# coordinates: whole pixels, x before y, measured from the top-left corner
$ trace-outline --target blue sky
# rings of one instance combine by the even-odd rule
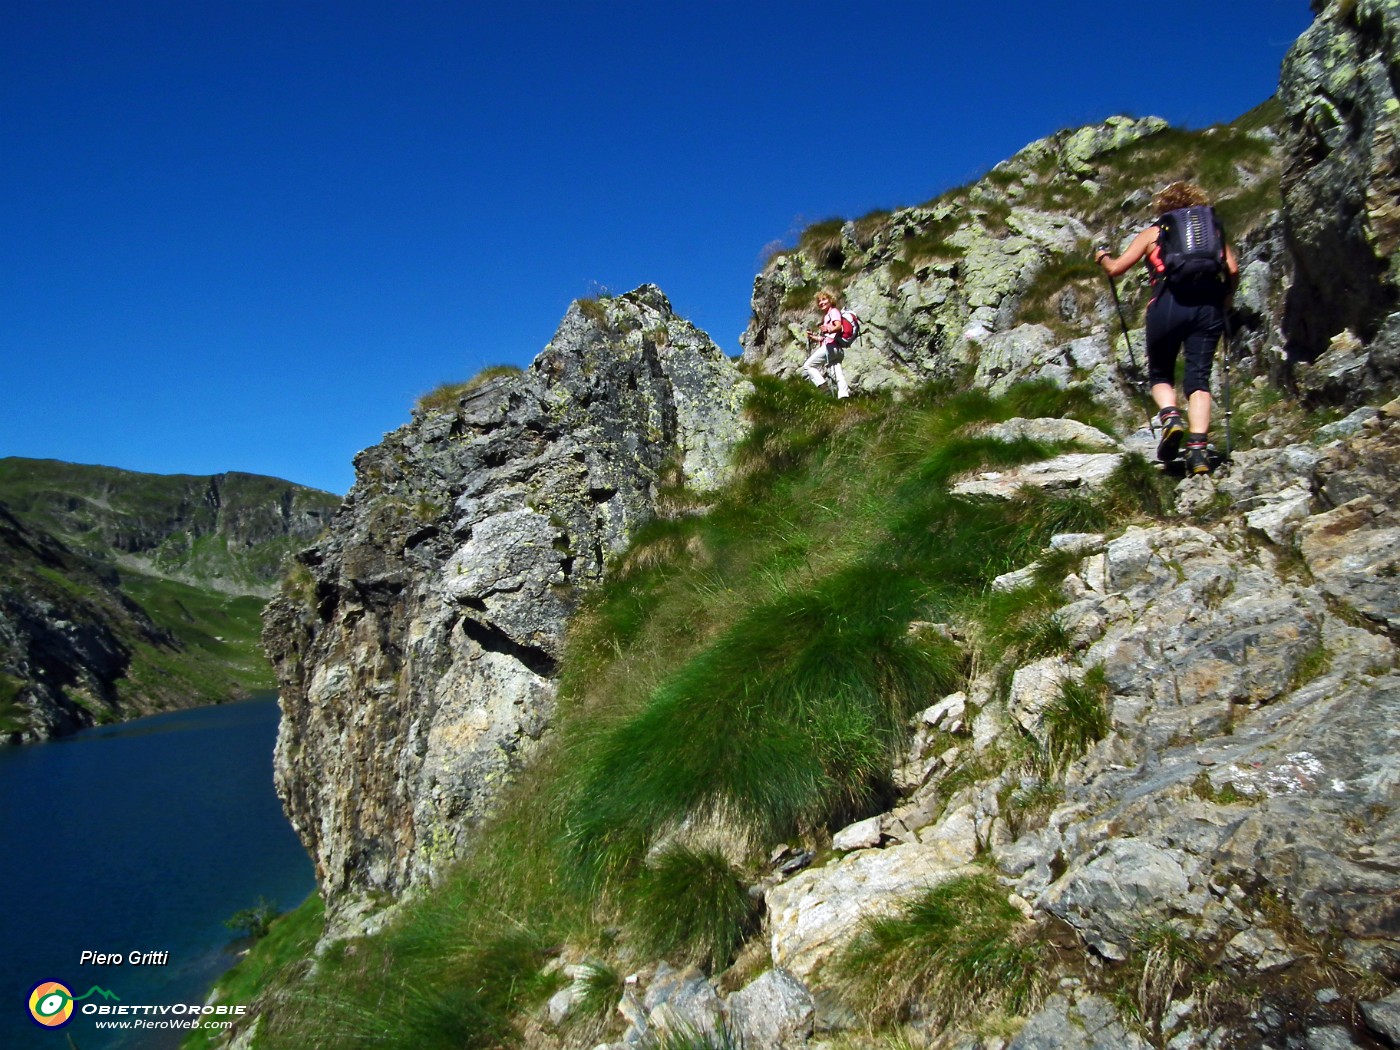
[[[536,2],[495,5],[409,0],[0,0],[0,455],[47,457],[163,473],[259,472],[345,493],[353,455],[405,421],[418,394],[496,363],[526,364],[546,345],[571,299],[653,281],[728,353],[737,353],[762,252],[813,221],[920,202],[975,177],[1037,137],[1119,113],[1155,114],[1190,128],[1232,119],[1274,92],[1284,51],[1312,19],[1306,0],[920,3]]]

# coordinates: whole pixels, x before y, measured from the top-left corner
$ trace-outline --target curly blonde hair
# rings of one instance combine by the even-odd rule
[[[814,304],[824,298],[828,300],[832,306],[840,308],[840,300],[838,294],[830,289],[825,288],[818,292],[814,299]]]
[[[1198,185],[1184,181],[1175,181],[1162,188],[1153,198],[1153,207],[1158,215],[1177,209],[1209,204],[1210,200],[1205,191]]]

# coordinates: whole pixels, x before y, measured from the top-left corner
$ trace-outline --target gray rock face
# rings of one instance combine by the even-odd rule
[[[1062,996],[1053,996],[1007,1046],[1007,1050],[1147,1050],[1151,1045],[1122,1020],[1109,1002],[1099,996],[1084,996],[1074,1003]]]
[[[784,969],[771,969],[727,999],[731,1025],[742,1041],[740,1045],[761,1050],[803,1045],[812,1032],[814,1007],[811,995],[805,985]]]
[[[596,584],[636,527],[654,515],[658,487],[667,476],[703,491],[721,481],[729,448],[742,432],[738,410],[748,385],[708,337],[674,315],[661,291],[647,285],[626,296],[571,306],[554,339],[526,373],[492,379],[465,394],[453,411],[425,413],[356,458],[357,480],[324,543],[303,553],[300,593],[273,601],[266,616],[265,643],[279,674],[283,715],[277,750],[277,781],[288,815],[315,860],[321,887],[333,897],[350,891],[401,890],[456,855],[511,774],[532,754],[549,723],[565,624],[583,589]]]
[[[1299,550],[1325,593],[1367,619],[1395,631],[1400,627],[1400,589],[1394,585],[1400,556],[1400,460],[1396,432],[1400,427],[1400,400],[1387,405],[1366,421],[1350,439],[1333,443],[1322,451],[1318,465],[1321,498],[1333,507],[1303,522],[1299,528]]]
[[[1312,27],[1294,44],[1283,64],[1279,95],[1292,121],[1285,143],[1288,160],[1282,179],[1285,222],[1295,270],[1294,284],[1288,294],[1286,322],[1290,355],[1307,362],[1319,357],[1333,338],[1348,328],[1367,343],[1394,307],[1400,280],[1400,106],[1395,85],[1400,82],[1400,4],[1393,0],[1331,0],[1313,7],[1321,10]]]
[[[1101,453],[1073,453],[1004,470],[980,472],[955,484],[951,489],[957,495],[982,496],[1008,500],[1014,498],[1024,485],[1049,491],[1097,488],[1106,482],[1122,462],[1121,454]]]
[[[743,338],[744,360],[779,375],[795,375],[806,356],[801,331],[812,324],[812,296],[831,277],[831,263],[852,277],[843,281],[845,300],[864,320],[864,332],[847,355],[845,366],[857,389],[873,390],[974,373],[976,385],[999,392],[1019,380],[1039,376],[1062,382],[1083,378],[1110,399],[1120,399],[1107,338],[1101,336],[1061,345],[1044,326],[1012,327],[1019,301],[1046,266],[1084,250],[1094,234],[1071,212],[1043,210],[1020,203],[985,180],[960,204],[945,200],[898,211],[867,241],[851,223],[820,260],[802,251],[781,256],[753,282],[753,320]],[[992,171],[1000,182],[1040,183],[1048,170],[1074,185],[1091,171],[1093,160],[1162,131],[1167,125],[1159,118],[1114,118],[1101,125],[1062,132],[1032,144]],[[937,240],[910,264],[905,260],[909,244]]]

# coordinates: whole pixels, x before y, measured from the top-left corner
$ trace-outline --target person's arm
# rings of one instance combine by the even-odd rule
[[[1239,280],[1239,268],[1237,258],[1231,246],[1227,243],[1225,246],[1225,257],[1228,279],[1231,292],[1238,286]]]
[[[1115,258],[1107,249],[1099,249],[1095,254],[1095,262],[1103,268],[1109,277],[1118,277],[1125,273],[1142,258],[1157,240],[1160,231],[1158,226],[1152,225],[1140,232],[1122,255]]]

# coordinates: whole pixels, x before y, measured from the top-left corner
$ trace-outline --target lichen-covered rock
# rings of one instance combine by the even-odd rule
[[[1370,341],[1395,305],[1400,282],[1400,97],[1400,4],[1395,0],[1330,0],[1314,5],[1319,17],[1291,48],[1283,63],[1279,95],[1290,118],[1282,183],[1285,223],[1296,276],[1287,298],[1286,322],[1290,355],[1305,362],[1315,360],[1338,334],[1350,328],[1363,344]]]
[[[800,981],[782,967],[769,970],[729,997],[726,1002],[731,1029],[737,1038],[738,1045],[755,1050],[773,1050],[804,1045],[812,1033],[814,1009],[811,991]]]
[[[1091,490],[1105,484],[1122,462],[1122,455],[1115,453],[1070,453],[1045,460],[997,471],[982,471],[953,485],[951,491],[958,495],[981,496],[1007,500],[1014,498],[1025,485],[1049,491]]]
[[[993,185],[1016,181],[1037,182],[1048,169],[1067,183],[1078,183],[1094,160],[1165,129],[1162,119],[1114,117],[1102,124],[1059,133],[1032,144],[998,166],[959,203],[943,200],[894,212],[868,239],[855,224],[847,223],[839,239],[815,251],[780,254],[754,282],[752,322],[743,337],[744,359],[778,375],[795,375],[808,353],[802,330],[813,325],[813,299],[820,286],[839,277],[846,303],[863,318],[864,332],[847,355],[846,368],[858,390],[888,389],[975,372],[980,384],[998,391],[1020,380],[1042,376],[1062,382],[1085,379],[1113,399],[1121,399],[1104,335],[1071,352],[1041,327],[1016,331],[1015,318],[1021,299],[1047,265],[1083,250],[1093,234],[1071,211],[1032,207]]]
[[[1394,583],[1400,567],[1400,438],[1400,402],[1393,402],[1364,422],[1353,436],[1324,448],[1318,462],[1320,496],[1333,507],[1298,524],[1298,548],[1324,593],[1362,616],[1394,631],[1400,628],[1400,588]]]
[[[892,912],[905,900],[962,872],[967,864],[946,864],[937,847],[920,844],[900,844],[880,849],[859,850],[821,868],[807,870],[769,889],[766,895],[771,952],[774,962],[801,978],[809,977],[856,934],[865,918]]]
[[[448,410],[427,411],[356,458],[357,480],[325,541],[300,555],[302,568],[266,615],[265,644],[278,670],[283,716],[276,757],[277,784],[289,816],[314,858],[321,887],[333,900],[349,891],[402,890],[457,854],[508,779],[535,750],[550,720],[565,624],[584,588],[596,584],[637,527],[654,515],[658,488],[668,478],[703,492],[722,482],[729,449],[743,432],[738,410],[749,385],[706,335],[678,317],[657,288],[645,286],[628,295],[573,305],[553,339],[526,373],[490,378]]]
[[[1152,1045],[1122,1018],[1110,1002],[1099,996],[1087,995],[1075,1001],[1058,994],[1052,997],[1028,1022],[1007,1046],[1007,1050],[1147,1050]]]

